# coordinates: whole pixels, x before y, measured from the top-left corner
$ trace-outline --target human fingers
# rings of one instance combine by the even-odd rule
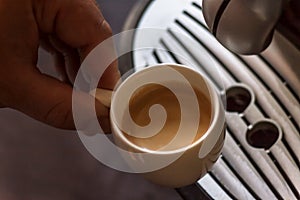
[[[83,61],[90,52],[99,44],[108,38],[112,36],[112,32],[110,26],[105,20],[101,12],[97,6],[94,0],[79,0],[67,1],[55,0],[51,1],[47,0],[36,1],[36,19],[42,31],[47,34],[55,34],[60,41],[66,45],[77,50],[81,61]],[[113,89],[120,77],[120,74],[117,65],[117,61],[110,64],[100,80],[99,86],[109,89]]]
[[[104,132],[109,132],[110,130],[108,118],[108,109],[99,102],[95,102],[95,108],[89,103],[95,99],[88,94],[78,91],[73,91],[71,86],[49,76],[42,74],[37,70],[24,70],[24,72],[15,75],[15,79],[18,81],[15,86],[10,86],[10,98],[2,99],[6,107],[10,107],[20,111],[31,117],[54,127],[65,129],[75,129],[75,125],[72,113],[72,107],[75,106],[82,114],[81,118],[82,120],[81,124],[76,124],[77,129],[90,132],[96,130],[89,130],[88,127],[89,123],[94,119],[93,113],[96,108],[98,120]],[[76,97],[77,101],[72,101],[72,97]],[[27,69],[24,65],[24,69]]]

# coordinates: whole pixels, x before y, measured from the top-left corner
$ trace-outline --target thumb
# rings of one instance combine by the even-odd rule
[[[98,120],[96,119],[92,119],[94,115],[90,114],[96,110],[98,119],[104,132],[110,132],[109,120],[108,117],[109,113],[108,109],[98,101],[95,102],[95,107],[89,102],[94,102],[94,98],[88,94],[78,91],[73,91],[71,86],[46,75],[41,74],[39,71],[35,70],[28,73],[20,77],[18,87],[13,89],[12,93],[15,97],[12,97],[13,101],[9,101],[11,105],[9,106],[22,112],[42,122],[55,127],[65,129],[75,129],[74,119],[72,110],[73,106],[82,113],[81,122],[79,129],[85,129],[85,124],[87,125],[92,120]],[[76,101],[72,101],[72,96],[76,98]]]

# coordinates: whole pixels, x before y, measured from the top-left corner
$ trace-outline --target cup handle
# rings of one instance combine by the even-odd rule
[[[97,99],[99,101],[105,106],[109,108],[110,108],[111,104],[112,94],[113,96],[113,91],[111,90],[100,88],[96,88],[98,89],[93,89],[95,90],[90,91],[90,95],[91,95]]]

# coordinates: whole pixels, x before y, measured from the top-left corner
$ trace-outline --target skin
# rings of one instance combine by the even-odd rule
[[[94,47],[112,35],[111,29],[109,25],[105,20],[94,0],[0,0],[0,53],[1,57],[0,62],[0,106],[18,110],[35,119],[55,127],[65,129],[75,129],[72,113],[72,84],[82,61]],[[38,51],[38,47],[43,47],[52,54],[55,60],[55,67],[60,73],[61,80],[49,76],[41,73],[37,67]],[[116,61],[109,66],[100,80],[99,87],[109,89],[113,89],[120,76]],[[110,132],[108,118],[109,110],[99,102],[95,103],[98,119],[105,132]],[[83,110],[87,109],[84,103],[88,98],[93,98],[89,95],[81,92],[74,93],[83,101],[78,106]],[[86,118],[87,122],[91,119]]]

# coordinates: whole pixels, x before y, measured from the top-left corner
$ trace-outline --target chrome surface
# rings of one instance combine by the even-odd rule
[[[144,37],[139,31],[133,37],[133,47],[139,47],[143,43],[152,44],[155,48],[133,52],[133,64],[136,69],[142,68],[152,64],[163,62],[173,62],[191,65],[211,78],[220,94],[225,98],[229,91],[234,89],[232,99],[227,99],[227,103],[233,103],[243,101],[243,106],[234,111],[235,105],[226,112],[227,132],[224,149],[222,155],[210,172],[196,183],[213,199],[300,199],[300,99],[300,50],[283,37],[280,33],[276,32],[271,45],[262,54],[254,56],[241,56],[234,54],[227,50],[210,34],[205,23],[202,12],[202,1],[184,0],[171,1],[173,6],[169,7],[170,1],[162,0],[150,1],[140,18],[137,28],[158,28],[164,30],[163,34]],[[273,134],[275,138],[264,148],[257,148],[247,140],[247,134],[252,131],[261,134]],[[218,70],[214,70],[210,66],[213,61]],[[222,81],[219,77],[218,71],[222,74]],[[210,54],[210,59],[205,55]],[[251,94],[248,98],[246,94]]]
[[[221,43],[229,49],[236,53],[245,55],[261,53],[270,43],[273,35],[273,31],[283,11],[283,0],[253,0],[249,1],[239,0],[235,1],[225,0],[203,0],[203,14],[207,24],[211,32],[218,40]]]

